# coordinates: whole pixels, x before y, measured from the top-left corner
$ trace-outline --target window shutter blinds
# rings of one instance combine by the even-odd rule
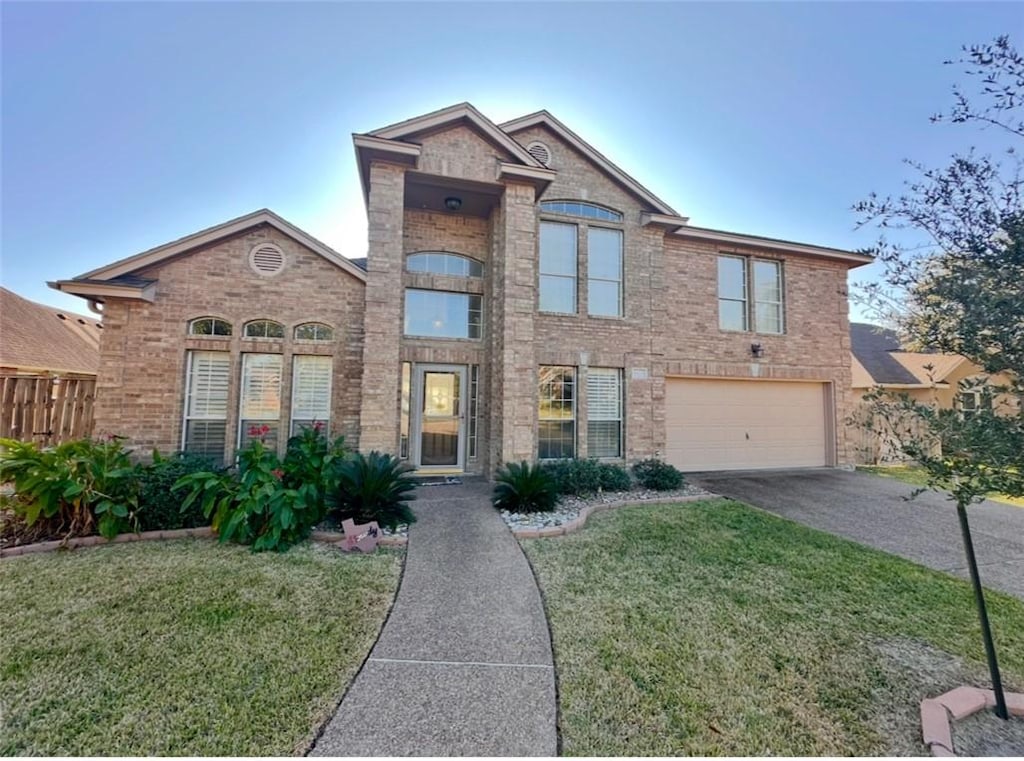
[[[329,426],[331,407],[332,357],[326,356],[315,356],[299,355],[293,359],[293,381],[291,423],[293,436],[300,428],[312,425],[316,420]]]
[[[187,380],[185,412],[185,427],[182,447],[184,451],[210,457],[218,463],[223,462],[226,448],[226,426],[228,395],[230,379],[230,355],[225,352],[210,352],[194,351],[189,353],[189,374]]]
[[[589,368],[587,372],[588,444],[588,454],[593,457],[620,457],[622,453],[622,372],[615,368]]]

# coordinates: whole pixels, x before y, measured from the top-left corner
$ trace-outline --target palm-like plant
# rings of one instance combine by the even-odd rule
[[[549,472],[538,464],[532,465],[524,460],[520,463],[508,463],[499,470],[495,477],[496,483],[492,500],[496,508],[520,513],[531,512],[548,512],[553,511],[557,502],[557,493],[556,482]]]
[[[341,518],[350,518],[359,523],[375,521],[382,527],[393,529],[399,525],[413,523],[416,519],[411,509],[407,503],[416,485],[406,474],[412,469],[393,456],[373,450],[367,455],[357,454],[337,464],[337,489],[328,498],[329,508]]]

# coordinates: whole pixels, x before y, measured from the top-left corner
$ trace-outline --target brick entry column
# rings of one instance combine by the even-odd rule
[[[492,367],[490,383],[492,404],[492,428],[490,446],[490,464],[492,469],[501,463],[534,459],[536,447],[537,407],[537,370],[534,337],[534,319],[537,307],[537,270],[538,260],[537,217],[534,186],[528,184],[506,183],[499,212],[495,214],[493,230],[493,286]]]
[[[404,167],[374,161],[370,167],[370,186],[368,204],[368,251],[364,322],[364,343],[359,450],[365,452],[376,449],[394,454],[398,452],[399,424],[400,342],[403,329],[403,292],[401,275],[403,262]]]

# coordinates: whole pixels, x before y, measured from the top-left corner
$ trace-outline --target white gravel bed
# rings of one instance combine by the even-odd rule
[[[654,491],[639,489],[621,492],[604,492],[585,498],[565,495],[561,496],[555,510],[551,512],[517,513],[502,510],[501,515],[509,527],[515,529],[538,529],[563,525],[577,519],[583,507],[628,501],[651,501],[664,502],[683,497],[715,496],[701,488],[687,484],[679,489],[668,491]]]

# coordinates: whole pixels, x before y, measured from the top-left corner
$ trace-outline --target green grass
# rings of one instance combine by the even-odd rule
[[[121,545],[0,560],[0,755],[282,755],[302,752],[335,706],[374,641],[397,587],[401,555],[383,550],[371,556],[345,556],[324,547],[305,544],[283,554],[255,554],[242,547],[198,540]]]
[[[867,472],[878,476],[892,478],[916,486],[923,487],[927,486],[927,477],[925,471],[917,466],[857,466],[857,470]],[[1024,498],[1016,498],[997,493],[992,493],[987,496],[991,500],[1024,508]]]
[[[983,653],[972,595],[966,582],[727,500],[631,508],[595,515],[583,531],[562,538],[524,541],[524,546],[539,578],[553,633],[563,748],[566,755],[921,755],[918,702],[964,682],[984,683]],[[990,612],[1007,685],[1024,687],[1024,602],[989,592]]]

